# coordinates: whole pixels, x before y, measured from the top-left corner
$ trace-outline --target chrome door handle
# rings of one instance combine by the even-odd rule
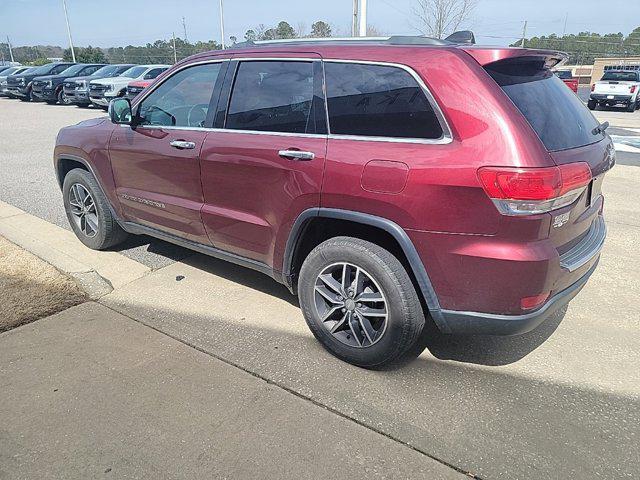
[[[180,149],[194,149],[196,145],[194,142],[185,141],[179,140],[175,140],[170,142],[170,145],[175,148]]]
[[[279,156],[290,159],[299,160],[312,160],[315,158],[315,154],[313,152],[294,150],[280,150],[278,153]]]

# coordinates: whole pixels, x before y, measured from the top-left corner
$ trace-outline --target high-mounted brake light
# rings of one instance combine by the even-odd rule
[[[483,167],[478,170],[478,176],[485,191],[492,200],[500,212],[506,215],[528,215],[548,212],[573,203],[582,193],[591,180],[591,171],[588,164],[583,162],[579,162],[553,167],[531,168],[495,167]]]

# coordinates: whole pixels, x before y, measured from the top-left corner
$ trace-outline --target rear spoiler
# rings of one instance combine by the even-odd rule
[[[483,67],[492,63],[505,60],[514,60],[518,59],[544,62],[545,67],[550,68],[557,67],[568,61],[568,54],[559,51],[535,49],[529,49],[513,47],[492,48],[469,46],[460,46],[459,48],[467,53],[471,56]]]

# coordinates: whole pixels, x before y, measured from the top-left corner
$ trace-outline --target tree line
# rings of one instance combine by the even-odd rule
[[[588,31],[560,36],[554,34],[539,37],[525,38],[524,47],[557,50],[566,52],[570,55],[569,64],[592,64],[595,58],[602,57],[617,57],[640,56],[640,27],[637,27],[627,36],[619,32],[615,33],[601,34]],[[515,42],[510,46],[522,46],[522,41]]]

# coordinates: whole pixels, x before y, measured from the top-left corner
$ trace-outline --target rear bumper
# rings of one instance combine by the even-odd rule
[[[591,268],[576,282],[569,287],[555,294],[539,309],[530,313],[519,315],[501,315],[476,312],[469,312],[445,310],[441,310],[442,319],[446,324],[450,333],[455,334],[484,335],[514,335],[526,333],[534,329],[570,302],[582,289],[597,266],[599,257]]]
[[[595,100],[600,102],[613,103],[629,103],[632,99],[632,95],[616,95],[598,94],[592,93],[590,95],[590,99]]]

